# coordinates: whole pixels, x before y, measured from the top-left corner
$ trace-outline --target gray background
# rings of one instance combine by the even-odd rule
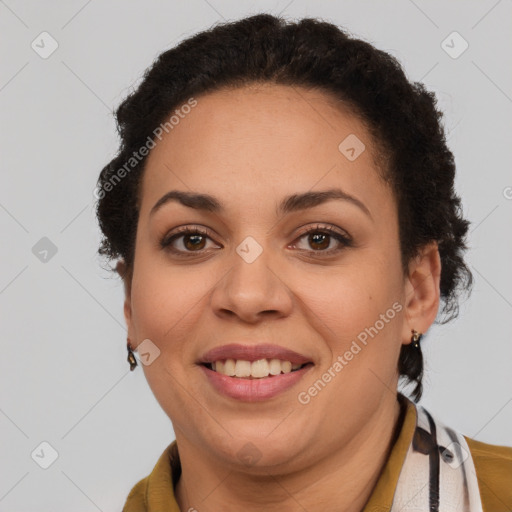
[[[410,79],[422,81],[437,94],[458,168],[457,189],[463,198],[464,212],[472,222],[468,258],[476,280],[473,295],[463,304],[459,319],[445,326],[433,327],[425,346],[427,373],[422,404],[448,425],[479,441],[512,446],[512,380],[511,373],[512,243],[511,239],[512,193],[512,68],[509,61],[512,38],[512,4],[508,0],[464,1],[262,1],[190,0],[186,2],[142,1],[0,1],[1,73],[0,77],[1,145],[0,221],[2,226],[0,285],[1,340],[0,376],[0,511],[119,511],[131,487],[150,472],[163,450],[174,437],[170,422],[155,400],[139,368],[131,374],[126,359],[126,332],[122,310],[123,288],[103,267],[95,252],[100,238],[95,219],[93,190],[99,170],[116,152],[117,138],[112,112],[160,52],[220,20],[234,19],[263,10],[294,19],[313,15],[336,23],[400,59]],[[456,30],[470,45],[457,59],[447,54],[441,43]],[[60,46],[45,60],[30,45],[46,30]],[[48,463],[51,449],[39,446],[46,440],[59,454],[49,469],[43,469],[30,457],[35,449]],[[40,261],[47,243],[46,236],[58,250]],[[447,39],[454,52],[461,50],[460,41]]]

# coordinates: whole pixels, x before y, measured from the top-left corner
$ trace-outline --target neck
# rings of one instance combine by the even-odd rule
[[[287,474],[255,476],[210,464],[199,450],[176,432],[183,474],[176,485],[175,494],[181,511],[215,512],[222,510],[228,512],[241,510],[275,512],[294,512],[298,510],[313,510],[325,512],[361,512],[369,498],[389,455],[398,430],[401,408],[396,398],[385,403],[374,415],[371,422],[350,443],[306,469]]]

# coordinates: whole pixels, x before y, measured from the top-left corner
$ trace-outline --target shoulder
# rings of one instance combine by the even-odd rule
[[[131,490],[127,498],[124,506],[121,512],[138,512],[143,511],[147,509],[146,496],[149,475],[136,483]]]
[[[121,512],[138,512],[143,511],[147,509],[146,496],[147,488],[148,484],[149,476],[147,476],[136,483],[132,488],[127,498],[124,506]]]
[[[464,436],[470,450],[474,463],[481,496],[483,505],[484,512],[495,512],[508,511],[512,510],[512,447],[489,444],[474,440],[466,436]]]
[[[144,512],[148,510],[161,510],[161,512],[180,512],[174,496],[173,487],[178,480],[181,472],[181,468],[176,441],[173,441],[162,453],[150,474],[136,483],[131,490],[127,498],[122,512]]]

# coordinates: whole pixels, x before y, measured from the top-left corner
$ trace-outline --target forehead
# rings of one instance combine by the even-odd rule
[[[380,193],[386,193],[376,163],[374,144],[363,122],[344,104],[325,92],[281,85],[259,84],[241,88],[217,91],[196,97],[196,105],[180,116],[178,121],[156,144],[147,158],[140,196],[142,200],[141,214],[149,209],[163,194],[172,189],[202,191],[221,197],[233,198],[235,194],[249,198],[275,197],[318,188],[341,187],[363,199],[380,189]]]

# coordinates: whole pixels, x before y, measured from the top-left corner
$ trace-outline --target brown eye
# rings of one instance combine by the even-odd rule
[[[323,233],[308,234],[308,241],[312,247],[323,250],[329,248],[329,241],[330,235]]]
[[[192,251],[196,249],[203,249],[204,247],[205,242],[205,238],[203,235],[193,234],[191,235],[182,235],[183,237],[184,242],[183,243],[186,248],[192,250]]]
[[[315,253],[319,253],[318,255],[331,255],[353,245],[352,239],[347,235],[345,235],[329,227],[316,226],[302,234],[297,240],[301,240],[307,238],[307,247],[303,249],[299,247],[299,250],[303,250],[312,253],[317,256]],[[329,249],[330,244],[333,240],[337,246]],[[295,247],[299,244],[292,244]]]
[[[178,255],[187,255],[187,253],[201,253],[205,248],[207,241],[211,239],[207,231],[197,228],[184,227],[178,230],[178,232],[164,237],[160,242],[161,248],[169,251]]]

